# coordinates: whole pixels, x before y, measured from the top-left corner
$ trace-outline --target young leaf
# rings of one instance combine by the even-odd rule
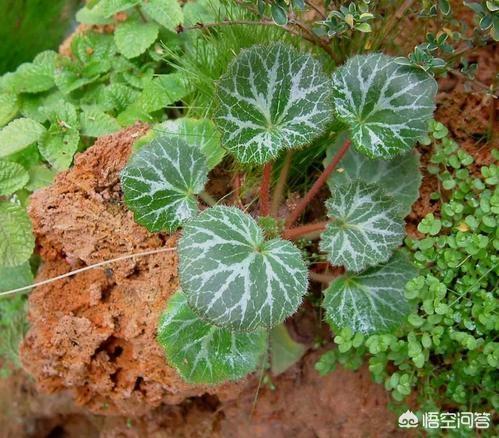
[[[27,171],[20,165],[14,162],[0,160],[0,196],[6,196],[11,194],[21,189],[28,183],[29,179],[29,175]]]
[[[85,136],[94,137],[98,137],[110,134],[121,129],[121,128],[115,118],[96,108],[86,108],[80,115],[81,134]]]
[[[427,133],[427,127],[435,108],[435,99],[437,88],[436,81],[428,74],[421,70],[395,63],[394,58],[378,53],[366,55],[358,55],[352,58],[343,66],[337,69],[333,76],[333,98],[335,111],[338,118],[349,126],[351,133],[351,139],[355,148],[370,157],[388,159],[408,151],[422,137]]]
[[[17,266],[28,260],[33,251],[35,243],[30,220],[24,208],[10,202],[4,201],[0,201],[0,266],[9,267]]]
[[[334,172],[327,181],[332,193],[340,185],[348,184],[356,180],[360,180],[366,183],[377,183],[385,193],[396,200],[398,209],[403,217],[410,213],[412,204],[419,198],[419,189],[422,177],[419,168],[419,155],[416,150],[391,160],[371,159],[349,147],[349,149],[341,161],[340,166],[341,171]],[[328,164],[344,142],[346,135],[339,135],[334,144],[328,148],[324,166]]]
[[[194,147],[199,147],[206,157],[209,170],[213,169],[216,165],[220,163],[225,154],[225,150],[221,147],[220,140],[220,135],[213,123],[207,119],[194,119],[185,117],[173,120],[169,120],[157,126],[154,130],[158,135],[169,136],[174,136],[178,137]]]
[[[188,305],[185,296],[182,292],[178,292],[169,299],[166,310],[160,320],[158,330],[158,341],[165,350],[167,359],[187,382],[201,384],[214,384],[241,378],[256,369],[266,348],[266,333],[263,329],[251,333],[233,332],[227,329],[214,326],[197,317]]]
[[[178,25],[182,24],[183,20],[183,16],[182,9],[178,0],[148,0],[147,2],[143,2],[141,6],[143,10],[150,18],[154,20],[162,26],[169,30],[174,31]]]
[[[39,123],[33,120],[26,118],[20,118],[14,120],[0,130],[0,158],[8,156],[25,148],[39,139],[45,131],[45,128]]]
[[[369,334],[377,332],[389,332],[402,322],[411,309],[404,295],[405,284],[417,274],[415,269],[404,254],[397,251],[386,264],[372,268],[359,274],[346,274],[334,280],[326,290],[323,306],[326,312],[326,319],[332,326],[334,330],[349,328],[354,332]]]
[[[16,95],[12,93],[8,92],[0,92],[0,128],[6,124],[15,117],[19,109],[18,99]]]
[[[271,327],[281,322],[296,311],[307,289],[307,269],[299,250],[290,242],[276,238],[268,241],[264,240],[263,232],[252,217],[233,207],[218,206],[206,210],[185,224],[182,237],[179,242],[180,274],[182,288],[188,299],[189,303],[198,315],[216,325],[242,331],[254,330],[259,327]]]
[[[116,29],[114,34],[116,46],[118,47],[119,52],[129,59],[137,57],[143,53],[151,46],[158,36],[158,25],[151,22],[145,23],[137,20],[129,19],[128,20],[119,24]]]
[[[355,181],[351,184],[338,186],[333,191],[332,196],[326,203],[328,210],[328,215],[334,219],[327,227],[321,238],[320,247],[322,251],[327,252],[329,261],[335,266],[343,266],[350,271],[361,271],[366,268],[388,260],[393,250],[401,243],[404,236],[404,223],[398,211],[396,201],[387,195],[375,184],[369,184],[359,181]]]
[[[271,370],[273,375],[278,375],[284,372],[299,360],[306,353],[306,346],[293,340],[289,334],[285,324],[280,324],[272,329],[270,333],[270,348]]]
[[[122,172],[121,180],[125,203],[134,212],[136,221],[152,232],[163,231],[173,232],[186,220],[195,215],[198,211],[196,195],[202,191],[207,180],[207,173],[206,158],[198,148],[191,146],[178,138],[162,137],[153,140],[134,155]]]
[[[254,46],[247,50],[243,50],[229,66],[226,73],[220,79],[217,85],[217,92],[219,107],[216,113],[216,122],[222,133],[222,144],[242,162],[262,164],[276,157],[281,150],[298,147],[308,143],[325,130],[332,116],[330,97],[330,85],[322,70],[321,64],[308,54],[302,54],[294,49],[283,44],[278,43],[268,46]]]

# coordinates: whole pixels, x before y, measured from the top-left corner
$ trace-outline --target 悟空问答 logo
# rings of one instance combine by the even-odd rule
[[[398,419],[398,423],[399,427],[404,428],[413,428],[417,427],[419,422],[418,418],[414,413],[409,410],[407,410],[407,411],[400,415]]]

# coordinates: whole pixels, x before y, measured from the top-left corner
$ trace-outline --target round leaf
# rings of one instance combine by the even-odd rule
[[[30,220],[24,208],[10,202],[2,201],[0,204],[0,266],[9,267],[17,266],[28,260],[33,251],[35,243]]]
[[[356,181],[350,184],[337,187],[333,192],[332,196],[326,203],[329,216],[334,218],[322,235],[320,245],[321,250],[327,252],[329,261],[334,265],[343,266],[350,271],[360,271],[368,267],[387,261],[395,248],[400,245],[404,236],[404,223],[398,212],[397,205],[393,198],[386,196],[382,190],[376,184],[367,184],[360,181]]]
[[[207,173],[206,158],[199,149],[189,145],[177,138],[162,137],[154,140],[134,155],[122,172],[121,180],[125,203],[135,214],[135,220],[152,232],[163,231],[175,231],[184,221],[197,213],[198,209],[195,195],[202,191],[207,180]]]
[[[253,218],[236,208],[230,207],[218,206],[207,210],[184,225],[183,236],[179,241],[180,275],[182,289],[187,296],[190,304],[197,314],[214,324],[237,330],[253,330],[260,326],[271,327],[281,322],[296,311],[307,289],[307,269],[299,250],[290,242],[280,239],[264,240],[263,233]]]
[[[137,57],[146,51],[155,41],[158,35],[159,28],[157,24],[152,22],[145,23],[134,19],[128,19],[128,20],[119,24],[116,29],[114,36],[116,45],[118,48],[119,52],[129,59]]]
[[[405,284],[416,275],[416,270],[403,253],[397,251],[388,263],[368,270],[359,274],[345,275],[334,280],[326,290],[323,306],[326,311],[326,319],[335,331],[344,328],[349,328],[354,332],[369,334],[377,332],[390,332],[403,321],[410,311],[409,305],[404,295]]]
[[[379,54],[359,55],[352,58],[333,75],[333,98],[335,111],[338,118],[349,126],[351,133],[351,139],[356,149],[370,157],[387,159],[406,152],[413,147],[417,140],[426,135],[428,123],[434,113],[437,88],[436,80],[422,70],[394,63],[394,58]]]
[[[29,179],[29,175],[27,171],[21,165],[17,163],[0,160],[0,196],[4,196],[9,195],[24,187],[28,183]]]
[[[341,161],[339,170],[333,173],[328,180],[329,187],[332,193],[340,185],[348,184],[357,179],[367,183],[377,183],[387,195],[391,196],[396,200],[399,211],[403,217],[410,213],[412,204],[418,199],[420,186],[422,177],[419,171],[419,154],[415,150],[391,160],[371,159],[349,147],[347,152]],[[339,135],[337,140],[327,151],[327,155],[324,161],[325,166],[330,162],[345,140],[345,135]]]
[[[219,107],[216,113],[216,122],[222,133],[222,144],[243,163],[264,163],[276,157],[281,150],[297,147],[308,143],[325,129],[332,116],[330,97],[330,86],[319,62],[308,54],[301,54],[294,49],[281,44],[274,44],[270,46],[255,46],[242,52],[229,66],[226,74],[221,77],[217,87]]]
[[[168,302],[167,308],[160,320],[158,331],[158,340],[166,352],[167,359],[187,382],[199,384],[214,384],[241,378],[256,369],[262,356],[266,349],[266,330],[260,330],[250,333],[234,332],[210,324],[197,317],[188,305],[185,295],[181,292],[177,292]]]

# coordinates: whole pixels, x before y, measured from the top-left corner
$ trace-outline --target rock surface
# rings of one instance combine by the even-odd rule
[[[34,377],[40,389],[50,392],[72,389],[76,402],[97,413],[105,414],[142,415],[162,403],[176,404],[192,396],[212,393],[223,399],[237,396],[241,384],[230,384],[212,388],[188,385],[181,380],[174,369],[167,364],[162,350],[155,340],[157,322],[167,300],[176,290],[178,285],[176,252],[172,251],[120,261],[81,273],[36,289],[29,298],[29,313],[30,329],[21,347],[21,356],[24,368]],[[134,222],[133,216],[123,204],[119,181],[119,173],[128,160],[133,142],[147,131],[147,125],[137,125],[119,133],[99,139],[93,147],[77,157],[73,168],[59,175],[51,186],[32,195],[29,211],[43,264],[37,279],[42,280],[121,256],[175,246],[176,236],[152,234]]]

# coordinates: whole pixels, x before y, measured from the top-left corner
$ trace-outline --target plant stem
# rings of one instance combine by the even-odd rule
[[[217,203],[217,202],[208,192],[204,191],[200,193],[199,196],[208,206],[212,207],[216,205]]]
[[[380,47],[385,39],[390,33],[393,29],[397,22],[401,20],[406,10],[411,7],[415,0],[405,0],[395,12],[394,14],[391,14],[389,20],[383,28],[379,38],[376,45],[376,48]]]
[[[280,173],[279,178],[275,187],[272,198],[271,210],[270,211],[271,216],[276,217],[278,216],[278,211],[282,201],[286,184],[290,169],[292,160],[293,152],[292,150],[288,150],[282,167]]]
[[[349,148],[351,143],[350,140],[347,139],[339,150],[308,192],[302,199],[295,209],[288,217],[285,224],[286,228],[290,228],[296,221],[311,201],[317,194],[321,188],[326,182],[331,173],[332,173]]]
[[[242,202],[241,201],[241,174],[238,172],[236,172],[233,179],[234,202],[234,204],[241,206]]]
[[[306,0],[305,0],[305,4],[306,4],[316,12],[319,14],[322,19],[324,19],[326,18],[326,14],[319,9],[312,1]]]
[[[326,227],[329,222],[325,221],[323,222],[313,223],[293,228],[287,229],[283,232],[283,238],[290,240],[296,240],[302,237],[310,235],[319,236]]]
[[[335,279],[336,278],[332,275],[324,274],[317,273],[313,271],[309,271],[309,278],[313,281],[329,285],[331,281]]]
[[[272,171],[273,166],[271,161],[270,163],[265,164],[263,169],[263,173],[262,180],[260,188],[260,216],[268,216],[270,213],[270,187]]]

